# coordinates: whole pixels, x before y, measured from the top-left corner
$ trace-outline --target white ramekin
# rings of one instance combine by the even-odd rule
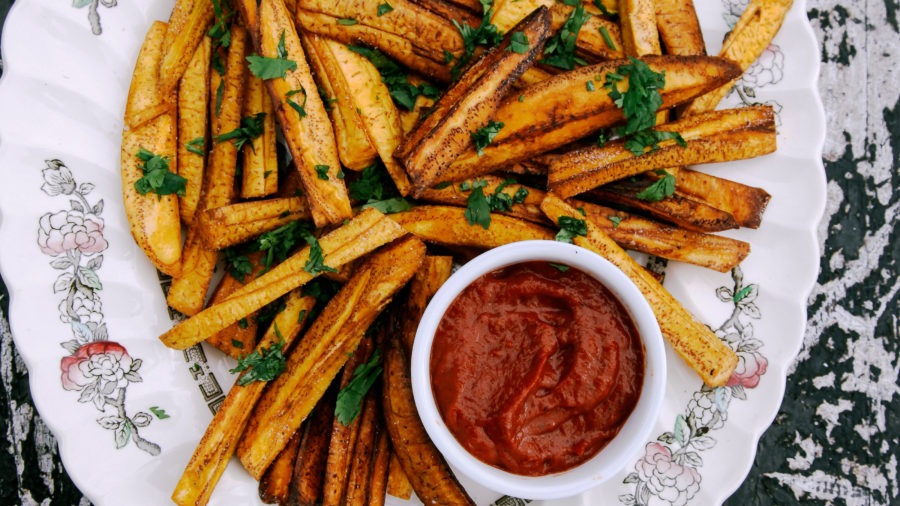
[[[616,474],[635,458],[648,438],[657,419],[665,390],[666,372],[665,350],[657,321],[645,298],[625,274],[604,258],[586,249],[562,242],[536,240],[513,243],[487,251],[465,264],[448,279],[429,303],[418,327],[411,357],[411,380],[418,413],[430,437],[441,453],[454,468],[476,482],[492,490],[517,497],[532,499],[552,499],[576,495],[598,485]],[[546,261],[568,265],[581,270],[597,279],[615,295],[632,318],[644,347],[645,357],[645,370],[642,390],[636,406],[616,437],[594,457],[575,467],[562,472],[536,477],[512,474],[478,460],[463,448],[446,426],[436,406],[430,379],[430,357],[434,334],[445,312],[461,291],[484,274],[506,266],[529,261]]]

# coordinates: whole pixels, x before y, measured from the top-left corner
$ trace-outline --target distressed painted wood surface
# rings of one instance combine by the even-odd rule
[[[900,225],[896,218],[900,209],[900,93],[900,0],[809,0],[808,13],[821,46],[822,69],[820,84],[827,115],[828,131],[824,157],[828,180],[828,206],[818,231],[823,251],[819,281],[810,298],[809,319],[802,350],[787,383],[786,398],[773,426],[763,436],[752,472],[727,504],[827,504],[876,505],[900,502],[897,473],[900,432],[900,397],[898,351],[898,295],[900,288]],[[35,412],[28,388],[27,373],[9,334],[6,290],[0,280],[0,431],[4,436],[0,458],[0,504],[89,505],[68,478],[57,456],[55,440]],[[0,23],[4,18],[12,0],[0,0]]]

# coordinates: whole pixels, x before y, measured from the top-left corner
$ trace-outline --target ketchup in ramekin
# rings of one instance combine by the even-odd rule
[[[512,473],[529,476],[540,476],[567,470],[595,456],[619,431],[638,401],[644,377],[644,351],[633,321],[618,299],[595,278],[573,267],[536,261],[511,265],[482,276],[463,290],[444,313],[434,338],[430,359],[431,381],[437,407],[450,432],[469,453],[486,463]]]

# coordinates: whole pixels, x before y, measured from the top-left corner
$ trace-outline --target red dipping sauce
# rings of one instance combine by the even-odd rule
[[[430,357],[431,381],[437,407],[450,431],[466,450],[485,463],[519,475],[538,476],[567,470],[595,456],[618,432],[637,403],[643,381],[644,349],[630,316],[613,294],[595,278],[573,267],[564,272],[546,262],[527,262],[502,268],[482,276],[462,291],[448,308],[437,329]]]

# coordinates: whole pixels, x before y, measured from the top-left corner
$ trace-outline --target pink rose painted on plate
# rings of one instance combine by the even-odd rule
[[[106,249],[108,244],[103,235],[104,221],[97,216],[77,211],[60,211],[55,213],[46,213],[40,218],[38,243],[42,251],[46,254],[56,256],[71,250],[77,249],[84,254],[98,253]]]
[[[648,488],[651,494],[657,496],[675,506],[682,506],[697,493],[700,487],[701,477],[697,470],[691,467],[674,462],[672,452],[666,447],[658,443],[648,443],[643,457],[636,463],[635,468],[639,476]]]
[[[127,386],[126,373],[131,371],[133,362],[126,349],[117,343],[109,341],[100,341],[86,344],[78,349],[74,355],[65,357],[61,360],[62,384],[65,390],[81,390],[90,383],[99,382],[101,391],[107,390],[112,391],[116,388],[123,388]]]
[[[757,351],[752,351],[748,352],[738,352],[738,364],[733,375],[728,381],[727,386],[732,387],[738,385],[748,388],[754,388],[758,385],[760,378],[766,371],[768,363],[767,359]]]

